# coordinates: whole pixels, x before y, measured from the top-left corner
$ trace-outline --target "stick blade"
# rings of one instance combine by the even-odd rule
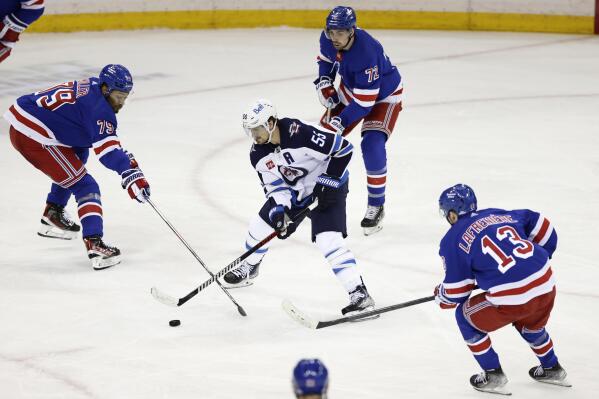
[[[179,300],[176,298],[164,293],[164,292],[160,291],[157,287],[152,287],[151,290],[151,295],[158,301],[168,306],[176,307],[179,306]]]
[[[285,312],[293,319],[302,325],[308,328],[313,329],[317,329],[318,322],[299,310],[290,300],[286,299],[282,303],[282,307]]]

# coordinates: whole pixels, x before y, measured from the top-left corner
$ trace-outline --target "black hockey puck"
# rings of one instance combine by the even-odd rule
[[[170,326],[173,327],[179,326],[181,324],[180,320],[176,320],[176,319],[174,320],[170,320],[169,323]]]

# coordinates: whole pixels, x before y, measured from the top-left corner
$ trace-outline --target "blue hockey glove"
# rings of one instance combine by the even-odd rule
[[[278,232],[279,239],[287,236],[287,228],[291,220],[287,214],[284,205],[277,205],[269,211],[269,218],[272,223],[273,228]]]
[[[434,290],[435,299],[435,303],[441,307],[441,309],[452,309],[458,306],[458,304],[453,302],[447,298],[445,294],[445,290],[442,284],[437,285]]]
[[[144,176],[143,172],[138,168],[134,169],[129,169],[125,171],[121,174],[122,180],[122,187],[127,190],[131,198],[136,200],[141,203],[146,202],[146,197],[150,197],[150,187]]]
[[[313,191],[313,195],[318,199],[318,209],[323,210],[335,204],[336,204],[338,197],[337,190],[343,183],[339,178],[331,176],[325,174],[321,174],[316,180],[317,184],[315,186]]]
[[[315,86],[321,103],[326,109],[331,109],[338,105],[340,101],[337,92],[334,87],[333,82],[330,77],[326,76],[322,76],[314,81]]]

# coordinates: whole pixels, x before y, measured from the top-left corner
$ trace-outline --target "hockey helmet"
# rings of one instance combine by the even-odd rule
[[[457,184],[443,191],[439,198],[439,206],[440,212],[446,219],[450,210],[455,212],[460,216],[477,210],[477,200],[473,189],[467,185],[463,184]]]
[[[128,69],[122,65],[118,64],[109,64],[102,69],[99,75],[99,79],[100,85],[104,84],[108,87],[109,93],[115,90],[123,92],[130,93],[133,87],[133,79]]]
[[[295,395],[298,397],[304,395],[320,395],[324,398],[326,395],[328,388],[328,371],[325,365],[318,359],[303,359],[298,362],[293,371],[292,381]]]
[[[275,121],[275,125],[276,127],[277,111],[273,104],[268,99],[257,99],[242,116],[242,125],[246,133],[251,138],[252,134],[251,130],[261,126],[265,128],[269,135],[268,142],[270,142],[274,128],[269,128],[269,120],[274,117]]]
[[[350,29],[356,27],[356,21],[357,21],[355,12],[352,7],[342,6],[337,6],[330,12],[326,19],[326,30],[337,29]]]

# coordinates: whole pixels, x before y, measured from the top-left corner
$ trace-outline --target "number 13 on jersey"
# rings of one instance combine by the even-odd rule
[[[534,250],[533,244],[529,241],[521,238],[514,227],[507,225],[498,228],[496,232],[496,239],[502,241],[507,238],[514,248],[510,254],[506,254],[492,238],[485,234],[481,240],[482,252],[489,255],[497,262],[499,271],[503,274],[517,263],[514,257],[524,259],[533,256]]]

